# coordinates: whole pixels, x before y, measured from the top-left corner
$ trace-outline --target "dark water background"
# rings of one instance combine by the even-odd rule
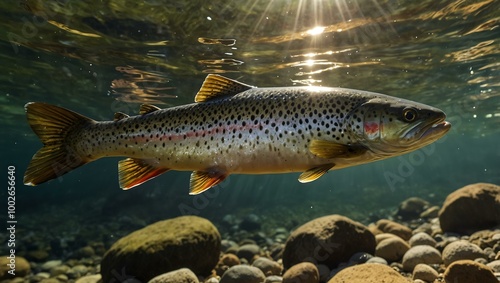
[[[325,0],[177,1],[66,1],[1,1],[0,6],[0,84],[1,130],[0,151],[3,174],[6,181],[8,164],[17,167],[16,214],[24,233],[37,229],[51,233],[64,233],[82,224],[97,225],[127,217],[146,223],[185,214],[197,214],[219,222],[226,214],[242,215],[253,212],[265,220],[273,219],[290,228],[316,216],[339,213],[364,222],[390,211],[408,196],[419,196],[439,205],[447,194],[467,184],[478,182],[500,183],[500,2],[494,0],[460,1]],[[35,187],[23,186],[21,180],[30,158],[42,146],[26,122],[23,106],[28,101],[42,101],[66,107],[98,120],[111,120],[114,112],[137,113],[140,103],[150,103],[163,107],[191,103],[207,73],[218,73],[256,86],[316,85],[362,89],[419,101],[445,110],[453,127],[445,138],[419,151],[392,159],[332,172],[310,185],[297,182],[298,174],[232,176],[220,186],[196,197],[188,196],[189,172],[169,172],[130,191],[122,192],[117,183],[117,158],[96,161],[48,183]],[[6,202],[6,191],[1,191],[2,211]],[[54,232],[56,225],[67,227]],[[0,211],[2,222],[7,212]]]

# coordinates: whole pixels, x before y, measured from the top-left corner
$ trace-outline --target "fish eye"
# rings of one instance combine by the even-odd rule
[[[417,111],[415,109],[409,108],[407,108],[403,110],[403,117],[406,122],[413,122],[417,117]]]

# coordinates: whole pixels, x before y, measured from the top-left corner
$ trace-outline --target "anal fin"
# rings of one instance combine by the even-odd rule
[[[129,158],[119,161],[118,165],[119,177],[119,184],[122,189],[127,190],[131,188],[139,185],[151,179],[156,177],[165,172],[169,170],[168,168],[159,168],[152,165],[145,160],[130,158]]]
[[[190,183],[190,190],[189,194],[194,195],[199,194],[222,182],[228,175],[227,173],[219,170],[210,170],[206,171],[195,171],[191,174]]]
[[[300,175],[298,180],[302,183],[306,183],[314,181],[319,178],[325,174],[332,168],[336,165],[332,163],[329,163],[312,168],[304,172]]]

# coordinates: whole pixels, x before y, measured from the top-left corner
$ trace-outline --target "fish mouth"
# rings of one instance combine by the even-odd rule
[[[451,123],[445,120],[446,117],[440,117],[436,119],[429,122],[422,126],[421,124],[417,125],[410,130],[406,135],[407,138],[410,138],[420,142],[432,142],[440,138],[446,134],[451,128]]]

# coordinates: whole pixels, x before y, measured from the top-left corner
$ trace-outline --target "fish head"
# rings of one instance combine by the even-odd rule
[[[442,110],[423,104],[393,97],[381,96],[369,100],[352,110],[347,117],[348,130],[354,135],[361,144],[376,154],[383,156],[393,156],[403,154],[417,149],[427,145],[437,140],[445,135],[451,129],[451,124],[445,120],[446,116]]]

